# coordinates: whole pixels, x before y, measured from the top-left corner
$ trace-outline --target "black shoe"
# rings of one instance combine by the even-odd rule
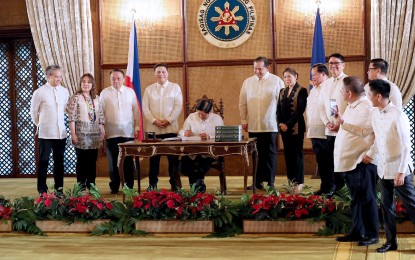
[[[254,188],[257,190],[264,190],[264,187],[262,183],[254,186],[256,187]],[[253,187],[253,185],[251,185],[247,187],[247,190],[253,190],[254,185]]]
[[[195,188],[197,191],[198,192],[205,193],[206,191],[206,186],[203,179],[200,179],[196,180],[195,184]]]
[[[354,236],[346,234],[347,235],[336,237],[336,241],[341,242],[355,242],[362,241],[363,238],[358,236]]]
[[[116,190],[111,190],[110,193],[112,194],[116,194],[120,191]]]
[[[323,195],[324,192],[323,192],[321,189],[316,191],[312,194],[319,196]]]
[[[367,246],[371,245],[376,244],[379,242],[379,238],[364,238],[363,240],[359,241],[358,246]]]
[[[332,198],[335,192],[336,191],[330,191],[326,193],[322,193],[322,196],[324,196],[328,198]]]
[[[158,190],[157,185],[150,185],[147,187],[147,191],[157,190],[157,188]]]
[[[393,251],[397,250],[398,246],[397,245],[395,241],[395,243],[391,242],[387,242],[385,243],[380,247],[376,249],[376,252],[381,253],[383,253],[389,251]]]

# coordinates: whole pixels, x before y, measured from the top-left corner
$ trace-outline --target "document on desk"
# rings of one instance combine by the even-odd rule
[[[184,141],[200,141],[202,140],[200,136],[191,136],[189,137],[181,137],[181,140]]]
[[[165,138],[160,141],[179,141],[183,139],[180,137],[171,137],[169,138]]]

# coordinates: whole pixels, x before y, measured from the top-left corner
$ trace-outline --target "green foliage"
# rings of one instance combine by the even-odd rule
[[[36,222],[37,218],[34,209],[34,199],[31,197],[23,197],[15,199],[13,206],[14,207],[13,216],[14,221],[13,226],[13,230],[26,232],[32,234],[45,235],[45,233],[36,226]]]

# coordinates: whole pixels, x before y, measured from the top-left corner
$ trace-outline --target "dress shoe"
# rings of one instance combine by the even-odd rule
[[[341,242],[357,242],[362,240],[364,238],[362,237],[349,235],[349,234],[344,235],[346,236],[342,236],[336,237],[336,241]]]
[[[149,185],[146,190],[148,191],[157,190],[157,185]]]
[[[323,195],[324,192],[323,192],[321,189],[316,191],[312,194],[319,196]]]
[[[255,189],[258,190],[263,190],[264,188],[263,184],[258,184],[260,185],[255,185]],[[247,187],[247,190],[253,190],[254,186],[252,185],[251,185]]]
[[[120,191],[116,190],[111,190],[110,193],[112,194],[116,194]]]
[[[330,191],[326,193],[322,193],[322,195],[328,198],[332,198],[335,192],[336,191]]]
[[[373,244],[377,244],[379,242],[379,238],[366,238],[364,239],[360,241],[359,240],[358,246],[368,246]]]
[[[380,247],[375,250],[377,251],[375,252],[382,253],[389,251],[393,251],[397,250],[397,246],[398,247],[396,243],[388,242],[385,243]]]

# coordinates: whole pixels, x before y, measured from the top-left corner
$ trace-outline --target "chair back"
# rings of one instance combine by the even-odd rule
[[[219,105],[212,99],[209,99],[205,93],[202,97],[202,98],[197,99],[195,103],[194,103],[191,107],[189,102],[186,102],[186,108],[187,116],[191,113],[196,112],[196,107],[198,103],[202,100],[208,100],[212,102],[212,112],[219,115],[224,119],[224,110],[222,97],[221,100],[220,98]]]

